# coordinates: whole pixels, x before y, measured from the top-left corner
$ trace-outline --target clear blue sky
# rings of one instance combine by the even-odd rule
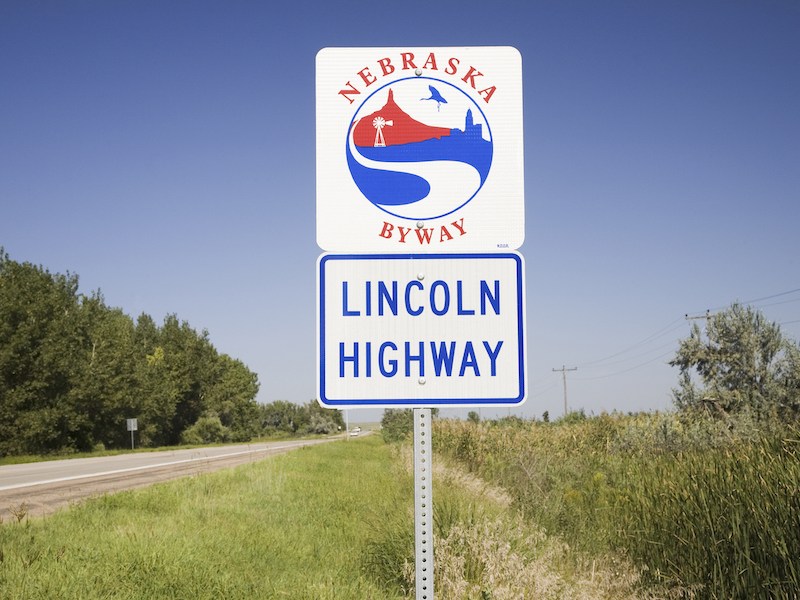
[[[0,4],[0,243],[12,258],[79,275],[83,293],[101,289],[108,303],[135,317],[144,311],[160,322],[169,312],[208,332],[217,349],[242,360],[260,376],[262,402],[284,399],[303,403],[315,397],[315,262],[318,255],[315,227],[315,54],[326,46],[516,46],[523,58],[525,159],[527,292],[530,395],[518,415],[562,414],[562,376],[551,369],[578,366],[568,377],[570,407],[590,412],[669,409],[678,371],[665,364],[691,326],[683,317],[750,300],[795,340],[800,338],[800,4],[794,0],[550,1],[365,3],[341,2],[6,0]]]

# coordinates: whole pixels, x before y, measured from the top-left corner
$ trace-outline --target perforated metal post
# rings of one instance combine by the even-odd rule
[[[416,600],[433,600],[434,580],[433,545],[432,491],[431,410],[426,408],[413,408],[414,424],[414,471],[415,493],[415,555],[416,577]]]

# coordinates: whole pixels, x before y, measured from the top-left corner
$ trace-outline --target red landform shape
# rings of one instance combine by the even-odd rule
[[[357,146],[374,146],[375,144],[377,130],[373,123],[374,119],[379,117],[383,119],[386,124],[382,129],[382,134],[386,146],[396,145],[419,142],[434,138],[439,138],[450,135],[450,128],[428,126],[413,119],[400,108],[394,100],[392,91],[390,88],[386,104],[379,110],[369,115],[362,117],[355,126],[354,135],[354,141]]]

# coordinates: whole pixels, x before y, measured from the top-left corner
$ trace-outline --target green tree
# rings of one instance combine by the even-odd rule
[[[414,424],[413,421],[413,409],[386,409],[381,420],[382,436],[386,442],[398,442],[408,439],[413,433]]]
[[[315,433],[332,433],[345,428],[345,424],[342,411],[324,407],[316,401],[312,400],[304,406],[309,416],[309,428],[314,424]],[[327,429],[327,431],[318,431],[323,428]]]
[[[138,416],[140,412],[134,340],[134,322],[120,310],[107,307],[99,291],[89,297],[83,297],[81,303],[80,333],[81,337],[81,353],[75,358],[80,366],[70,393],[72,401],[80,413],[86,415],[91,423],[90,440],[93,445],[100,443],[107,447],[126,447],[129,441],[124,419]]]
[[[288,401],[280,400],[268,404],[259,406],[261,426],[262,430],[268,434],[278,431],[290,433],[296,433],[300,427],[302,420],[302,408],[298,405]]]
[[[176,401],[175,408],[171,421],[162,432],[165,444],[178,444],[183,431],[195,423],[203,412],[204,406],[204,394],[209,386],[214,374],[213,365],[216,358],[216,352],[209,341],[207,332],[197,333],[186,321],[180,322],[175,314],[167,316],[161,329],[161,338],[165,364],[172,393],[170,397]]]
[[[700,328],[694,325],[688,338],[681,342],[675,357],[669,364],[680,368],[679,388],[673,390],[675,406],[682,410],[704,408],[720,414],[736,414],[747,410],[760,419],[773,417],[796,418],[797,414],[800,375],[797,345],[782,336],[779,326],[766,320],[759,311],[735,303],[730,308],[707,319],[706,336],[702,335]],[[692,374],[697,374],[699,382],[695,383]]]
[[[77,358],[81,353],[81,339],[79,328],[78,278],[74,275],[52,274],[44,268],[14,261],[0,247],[0,454],[17,453],[45,453],[65,449],[91,446],[91,425],[86,415],[81,413],[71,401],[70,391],[79,366]]]
[[[219,417],[221,424],[229,430],[231,441],[247,441],[260,434],[259,411],[255,398],[259,388],[257,375],[251,371],[240,361],[223,354],[217,357],[214,367],[214,376],[204,396],[205,409],[212,411]]]
[[[200,437],[222,437],[245,441],[260,431],[255,396],[258,390],[257,376],[238,361],[217,353],[204,330],[199,333],[173,315],[167,316],[160,328],[149,315],[142,314],[135,323],[119,309],[108,308],[99,290],[88,297],[78,293],[78,276],[53,274],[42,267],[12,261],[0,247],[0,454],[43,453],[93,449],[95,445],[128,446],[125,418],[138,418],[142,446],[176,444],[191,426]]]

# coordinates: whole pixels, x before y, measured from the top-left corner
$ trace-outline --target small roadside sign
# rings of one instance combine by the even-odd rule
[[[135,445],[134,432],[138,431],[138,421],[135,417],[126,419],[127,431],[129,431],[131,436],[131,448],[134,449]]]
[[[503,252],[520,248],[524,239],[522,68],[520,53],[513,47],[398,47],[394,48],[323,48],[316,57],[317,244],[329,252],[423,253]]]
[[[322,255],[318,262],[318,397],[322,405],[333,408],[355,407],[510,406],[520,405],[526,397],[526,347],[524,281],[524,262],[519,252],[474,254],[414,254]]]

